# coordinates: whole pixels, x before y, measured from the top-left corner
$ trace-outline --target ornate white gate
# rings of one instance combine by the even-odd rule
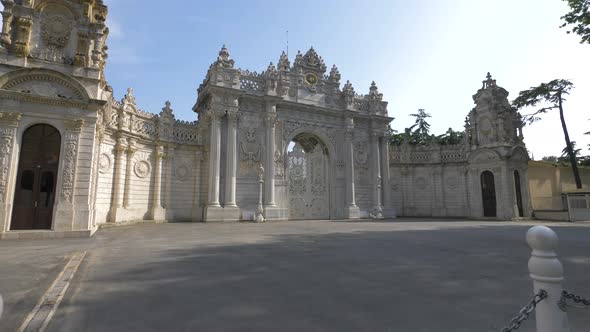
[[[329,219],[329,190],[328,157],[321,145],[317,143],[313,150],[306,153],[300,144],[296,143],[292,151],[288,153],[289,206],[289,219]]]

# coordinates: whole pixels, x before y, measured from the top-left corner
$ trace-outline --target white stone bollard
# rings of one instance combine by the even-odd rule
[[[557,256],[556,250],[558,246],[558,238],[556,233],[548,227],[542,226],[535,226],[528,230],[526,236],[526,240],[532,251],[528,264],[529,273],[534,283],[534,293],[537,294],[540,290],[544,290],[548,293],[546,298],[537,304],[535,313],[536,319],[537,332],[570,332],[567,314],[559,308],[558,304],[563,290],[562,283],[564,278],[563,267]]]
[[[3,309],[3,299],[1,295],[0,296],[0,318],[2,317]]]

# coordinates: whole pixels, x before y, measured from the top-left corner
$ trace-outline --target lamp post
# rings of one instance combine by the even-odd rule
[[[259,183],[259,197],[257,209],[253,219],[254,222],[263,222],[265,221],[262,195],[263,190],[264,176],[265,171],[263,166],[261,164],[258,169]]]

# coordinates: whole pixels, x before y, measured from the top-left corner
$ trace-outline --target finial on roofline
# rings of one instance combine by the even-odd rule
[[[492,76],[489,71],[486,76],[486,80],[483,81],[483,87],[481,88],[485,89],[489,87],[495,87],[496,85],[496,80],[492,79]]]

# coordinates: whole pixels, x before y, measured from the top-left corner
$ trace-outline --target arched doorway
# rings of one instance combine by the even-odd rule
[[[287,155],[288,171],[287,169],[289,204],[289,219],[301,220],[302,219],[330,219],[329,170],[329,162],[328,151],[326,147],[316,135],[303,133],[296,136],[290,144]]]
[[[515,189],[517,206],[518,208],[519,217],[524,217],[523,205],[521,189],[521,183],[519,171],[515,170],[514,173]]]
[[[22,138],[20,156],[15,189],[14,206],[12,215],[11,230],[51,229],[57,176],[59,162],[61,142],[61,136],[58,130],[50,125],[38,124],[27,129],[24,133]]]
[[[481,175],[481,179],[482,197],[484,217],[496,217],[497,215],[496,198],[494,177],[493,173],[489,171],[484,171]]]

